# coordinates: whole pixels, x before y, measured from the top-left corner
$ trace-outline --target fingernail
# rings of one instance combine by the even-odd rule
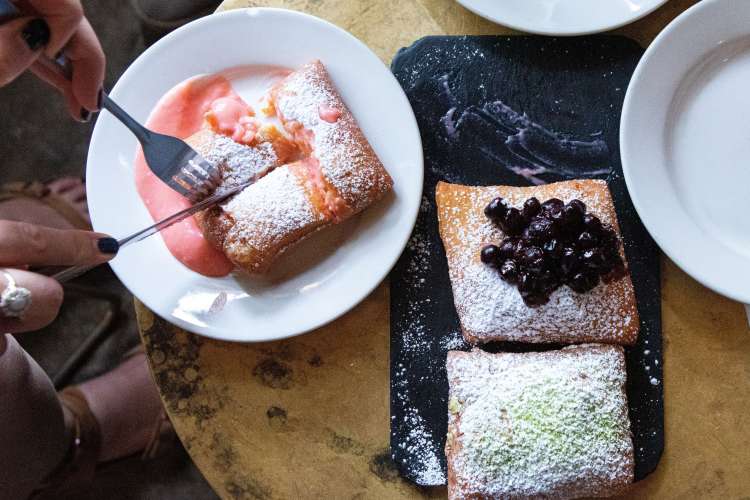
[[[36,51],[49,43],[50,35],[50,30],[48,24],[42,19],[34,19],[27,24],[22,31],[21,36],[32,51]]]
[[[98,240],[97,245],[100,252],[104,254],[108,254],[113,255],[117,253],[119,249],[119,245],[117,241],[113,238],[109,237],[105,237]]]
[[[80,117],[81,121],[85,123],[88,122],[91,118],[91,112],[87,110],[84,108],[82,108],[80,113]]]

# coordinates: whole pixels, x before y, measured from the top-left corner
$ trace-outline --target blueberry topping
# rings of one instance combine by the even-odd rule
[[[514,284],[518,281],[519,276],[518,267],[515,261],[511,260],[506,260],[501,266],[499,271],[501,276],[505,281],[509,283]]]
[[[497,197],[490,202],[485,208],[484,211],[485,215],[493,221],[496,222],[500,221],[506,214],[509,208],[507,202],[503,198]]]
[[[584,266],[588,269],[592,271],[598,271],[604,268],[605,261],[604,256],[601,250],[597,248],[585,250],[581,256],[581,260]]]
[[[480,257],[482,262],[486,264],[494,266],[498,264],[500,255],[500,248],[495,245],[488,245],[482,248]]]
[[[598,274],[581,272],[576,274],[570,279],[567,281],[567,285],[577,293],[585,293],[593,289],[598,284],[599,278]]]
[[[590,214],[586,214],[583,218],[583,223],[585,230],[593,234],[599,234],[602,230],[602,224],[599,218],[594,215]]]
[[[528,294],[526,295],[522,295],[525,304],[530,307],[535,307],[543,305],[549,302],[549,296],[545,294]]]
[[[501,243],[499,247],[499,256],[501,260],[504,260],[513,258],[519,241],[515,238],[505,238]]]
[[[553,221],[545,217],[535,217],[530,223],[528,227],[524,230],[523,237],[532,243],[540,244],[552,238],[556,232]]]
[[[584,213],[580,211],[580,208],[575,205],[571,204],[566,205],[563,209],[562,213],[562,217],[564,226],[567,231],[572,232],[577,230],[581,227],[584,217]]]
[[[552,238],[545,242],[543,246],[544,253],[551,259],[556,261],[560,259],[562,255],[563,248],[559,241],[559,240]]]
[[[586,207],[585,203],[580,200],[576,199],[574,199],[569,202],[567,206],[569,206],[575,209],[583,216],[586,212]]]
[[[561,274],[566,277],[575,274],[582,265],[579,254],[572,248],[566,246],[563,250],[560,262],[560,268],[562,272]]]
[[[539,201],[536,197],[531,197],[524,202],[522,212],[524,216],[528,219],[530,219],[539,213],[541,209],[541,205]]]
[[[543,203],[541,206],[542,211],[548,213],[555,211],[560,211],[564,208],[564,203],[562,200],[555,198],[551,198]]]
[[[583,249],[588,249],[593,247],[597,245],[597,240],[594,235],[587,231],[583,231],[578,237],[576,243],[578,248]]]
[[[521,234],[527,222],[520,210],[513,208],[507,209],[507,211],[503,219],[499,224],[502,230],[507,234],[513,236]]]
[[[485,264],[495,267],[504,281],[516,285],[526,305],[532,307],[547,303],[552,293],[561,286],[566,285],[578,293],[585,293],[596,287],[601,279],[607,282],[620,278],[626,271],[620,252],[620,239],[613,228],[603,224],[597,216],[587,212],[587,206],[576,198],[566,204],[561,200],[553,198],[542,203],[536,198],[528,198],[520,209],[511,207],[501,198],[496,198],[485,208],[485,214],[508,236],[498,245],[487,245],[482,249],[481,258]]]

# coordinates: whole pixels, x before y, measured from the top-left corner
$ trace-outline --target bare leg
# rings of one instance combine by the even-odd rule
[[[100,461],[107,461],[129,455],[142,449],[147,445],[153,426],[158,420],[162,407],[159,396],[148,369],[144,354],[138,354],[128,359],[115,369],[83,384],[79,387],[99,424],[102,435],[102,448]],[[67,230],[73,227],[62,216],[43,203],[32,199],[15,199],[0,203],[0,219],[28,222]],[[80,179],[66,178],[51,182],[48,186],[52,192],[67,199],[84,218],[88,218],[85,187]],[[3,338],[0,347],[0,359],[6,346]],[[70,415],[66,413],[66,423],[70,423]]]
[[[90,408],[100,425],[102,436],[102,454],[99,461],[104,462],[130,455],[141,450],[147,445],[154,425],[158,420],[162,409],[162,405],[158,392],[149,372],[144,353],[128,359],[115,369],[80,385],[79,389],[84,393]]]

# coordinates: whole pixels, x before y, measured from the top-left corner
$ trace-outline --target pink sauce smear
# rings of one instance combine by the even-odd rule
[[[251,119],[255,114],[252,108],[247,104],[238,96],[231,96],[227,97],[221,97],[210,104],[209,109],[205,114],[205,118],[214,131],[230,137],[236,142],[250,145],[253,141],[258,130],[257,121]]]
[[[181,83],[166,94],[159,102],[147,121],[146,126],[152,130],[184,139],[192,135],[200,130],[206,113],[219,98],[242,103],[241,99],[233,90],[229,80],[220,75],[194,78]],[[229,274],[234,267],[224,254],[212,246],[204,237],[194,218],[190,217],[172,226],[160,233],[173,256],[191,270],[210,277],[220,277]],[[141,148],[136,152],[135,167],[136,188],[155,222],[190,206],[188,201],[170,188],[151,172],[146,163]],[[222,111],[219,118],[224,127],[229,122],[231,117],[238,113],[238,107],[233,105],[227,106],[226,114]]]

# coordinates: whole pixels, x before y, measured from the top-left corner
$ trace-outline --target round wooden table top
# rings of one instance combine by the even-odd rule
[[[189,334],[160,319],[136,302],[140,328],[154,375],[168,413],[189,454],[221,498],[397,498],[446,497],[445,488],[421,489],[400,478],[389,454],[389,298],[387,282],[382,284],[362,304],[340,319],[313,333],[280,342],[248,345],[225,343]],[[750,479],[746,468],[750,461],[750,333],[743,307],[703,288],[664,258],[662,263],[665,408],[666,446],[658,470],[632,488],[631,498],[750,498]],[[328,19],[361,39],[388,64],[398,49],[425,35],[462,34],[510,34],[510,30],[481,19],[450,0],[271,0],[266,2],[227,0],[220,9],[265,5],[287,7]],[[644,19],[618,31],[646,45],[671,20],[695,0],[674,0]]]

